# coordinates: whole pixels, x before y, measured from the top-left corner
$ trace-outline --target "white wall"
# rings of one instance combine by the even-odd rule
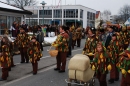
[[[64,23],[63,20],[65,20],[65,19],[70,19],[71,20],[71,19],[74,19],[75,20],[75,19],[77,20],[80,21],[80,9],[82,9],[83,10],[83,27],[86,28],[87,25],[87,13],[88,11],[96,14],[96,10],[81,5],[63,5],[56,8],[52,8],[56,6],[45,6],[45,8],[44,8],[46,11],[47,9],[51,9],[54,10],[54,9],[62,9],[62,26]],[[63,14],[63,9],[78,9],[78,18],[65,18],[63,17],[64,14]],[[42,6],[27,6],[23,8],[27,10],[42,10],[43,9]],[[44,19],[52,19],[52,20],[54,19],[53,16],[52,16],[52,18],[44,18]],[[61,19],[61,18],[55,18],[55,19]],[[33,19],[38,19],[38,18],[33,18]],[[52,15],[53,15],[53,11],[52,11]],[[28,18],[26,18],[27,20]],[[39,19],[40,19],[40,18]]]

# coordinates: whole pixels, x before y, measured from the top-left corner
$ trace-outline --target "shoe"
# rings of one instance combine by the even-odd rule
[[[116,78],[115,81],[119,81],[119,78]]]
[[[38,73],[33,73],[33,75],[36,75]]]
[[[19,62],[22,63],[26,63],[24,62]]]
[[[64,70],[59,70],[59,73],[64,73],[66,71]]]
[[[7,79],[2,79],[1,77],[0,81],[3,81]]]
[[[54,68],[55,71],[61,70],[58,68]]]
[[[29,63],[29,61],[26,61],[26,63]]]
[[[10,67],[15,67],[17,65],[13,65]]]
[[[11,71],[11,68],[8,68],[8,71]]]
[[[114,79],[111,79],[107,81],[111,84],[114,83]]]

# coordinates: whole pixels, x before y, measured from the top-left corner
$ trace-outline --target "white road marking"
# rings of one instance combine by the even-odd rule
[[[29,74],[25,76],[18,79],[14,80],[10,82],[8,82],[2,85],[2,86],[6,86],[16,82],[27,78],[33,76],[33,74]],[[54,65],[52,66],[41,70],[37,73],[39,74],[49,70],[55,67],[57,65]]]

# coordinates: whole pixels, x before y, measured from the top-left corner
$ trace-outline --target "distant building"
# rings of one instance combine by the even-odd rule
[[[3,30],[6,28],[8,28],[9,29],[14,21],[16,21],[20,23],[25,20],[25,15],[32,15],[32,12],[22,9],[19,8],[5,3],[0,1],[0,35],[5,33],[4,32]]]
[[[30,25],[38,25],[36,24],[42,25],[43,23],[43,16],[44,18],[44,24],[55,24],[53,23],[60,25],[64,25],[68,22],[73,22],[75,25],[75,22],[80,22],[83,27],[86,28],[86,26],[93,26],[94,28],[95,24],[95,18],[96,10],[80,5],[62,5],[58,6],[45,6],[44,11],[44,16],[43,14],[43,10],[42,6],[28,6],[23,9],[29,10],[34,13],[32,16],[26,16],[26,23]]]
[[[129,17],[125,23],[125,25],[130,26],[130,19]]]
[[[95,24],[95,28],[97,28],[99,25],[102,19],[101,18],[101,12],[99,11],[96,12]]]

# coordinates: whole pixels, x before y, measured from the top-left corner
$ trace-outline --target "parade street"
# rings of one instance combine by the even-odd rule
[[[32,72],[32,67],[30,63],[26,63],[22,64],[18,63],[20,62],[20,55],[18,55],[14,56],[14,61],[16,65],[17,63],[16,67],[12,68],[12,70],[9,74],[9,76],[7,80],[5,81],[0,82],[0,86],[67,86],[67,82],[66,84],[65,79],[68,79],[68,70],[66,66],[66,72],[64,73],[59,73],[56,71],[54,71],[54,69],[56,64],[56,60],[53,56],[53,58],[49,56],[48,51],[47,53],[47,49],[49,49],[49,45],[48,47],[44,47],[43,56],[43,58],[39,61],[38,66],[39,64],[38,73],[37,75],[33,75]],[[86,39],[82,39],[81,46],[82,47],[78,48],[75,45],[75,49],[72,51],[73,55],[80,54],[82,53],[82,50],[84,46],[85,40]],[[120,81],[118,81],[113,84],[108,84],[108,86],[120,86]],[[96,79],[95,86],[99,86],[98,82]],[[107,76],[107,81],[109,78],[109,73]],[[70,58],[68,58],[67,65],[68,67],[68,63]],[[76,85],[71,85],[74,86],[78,86]]]

